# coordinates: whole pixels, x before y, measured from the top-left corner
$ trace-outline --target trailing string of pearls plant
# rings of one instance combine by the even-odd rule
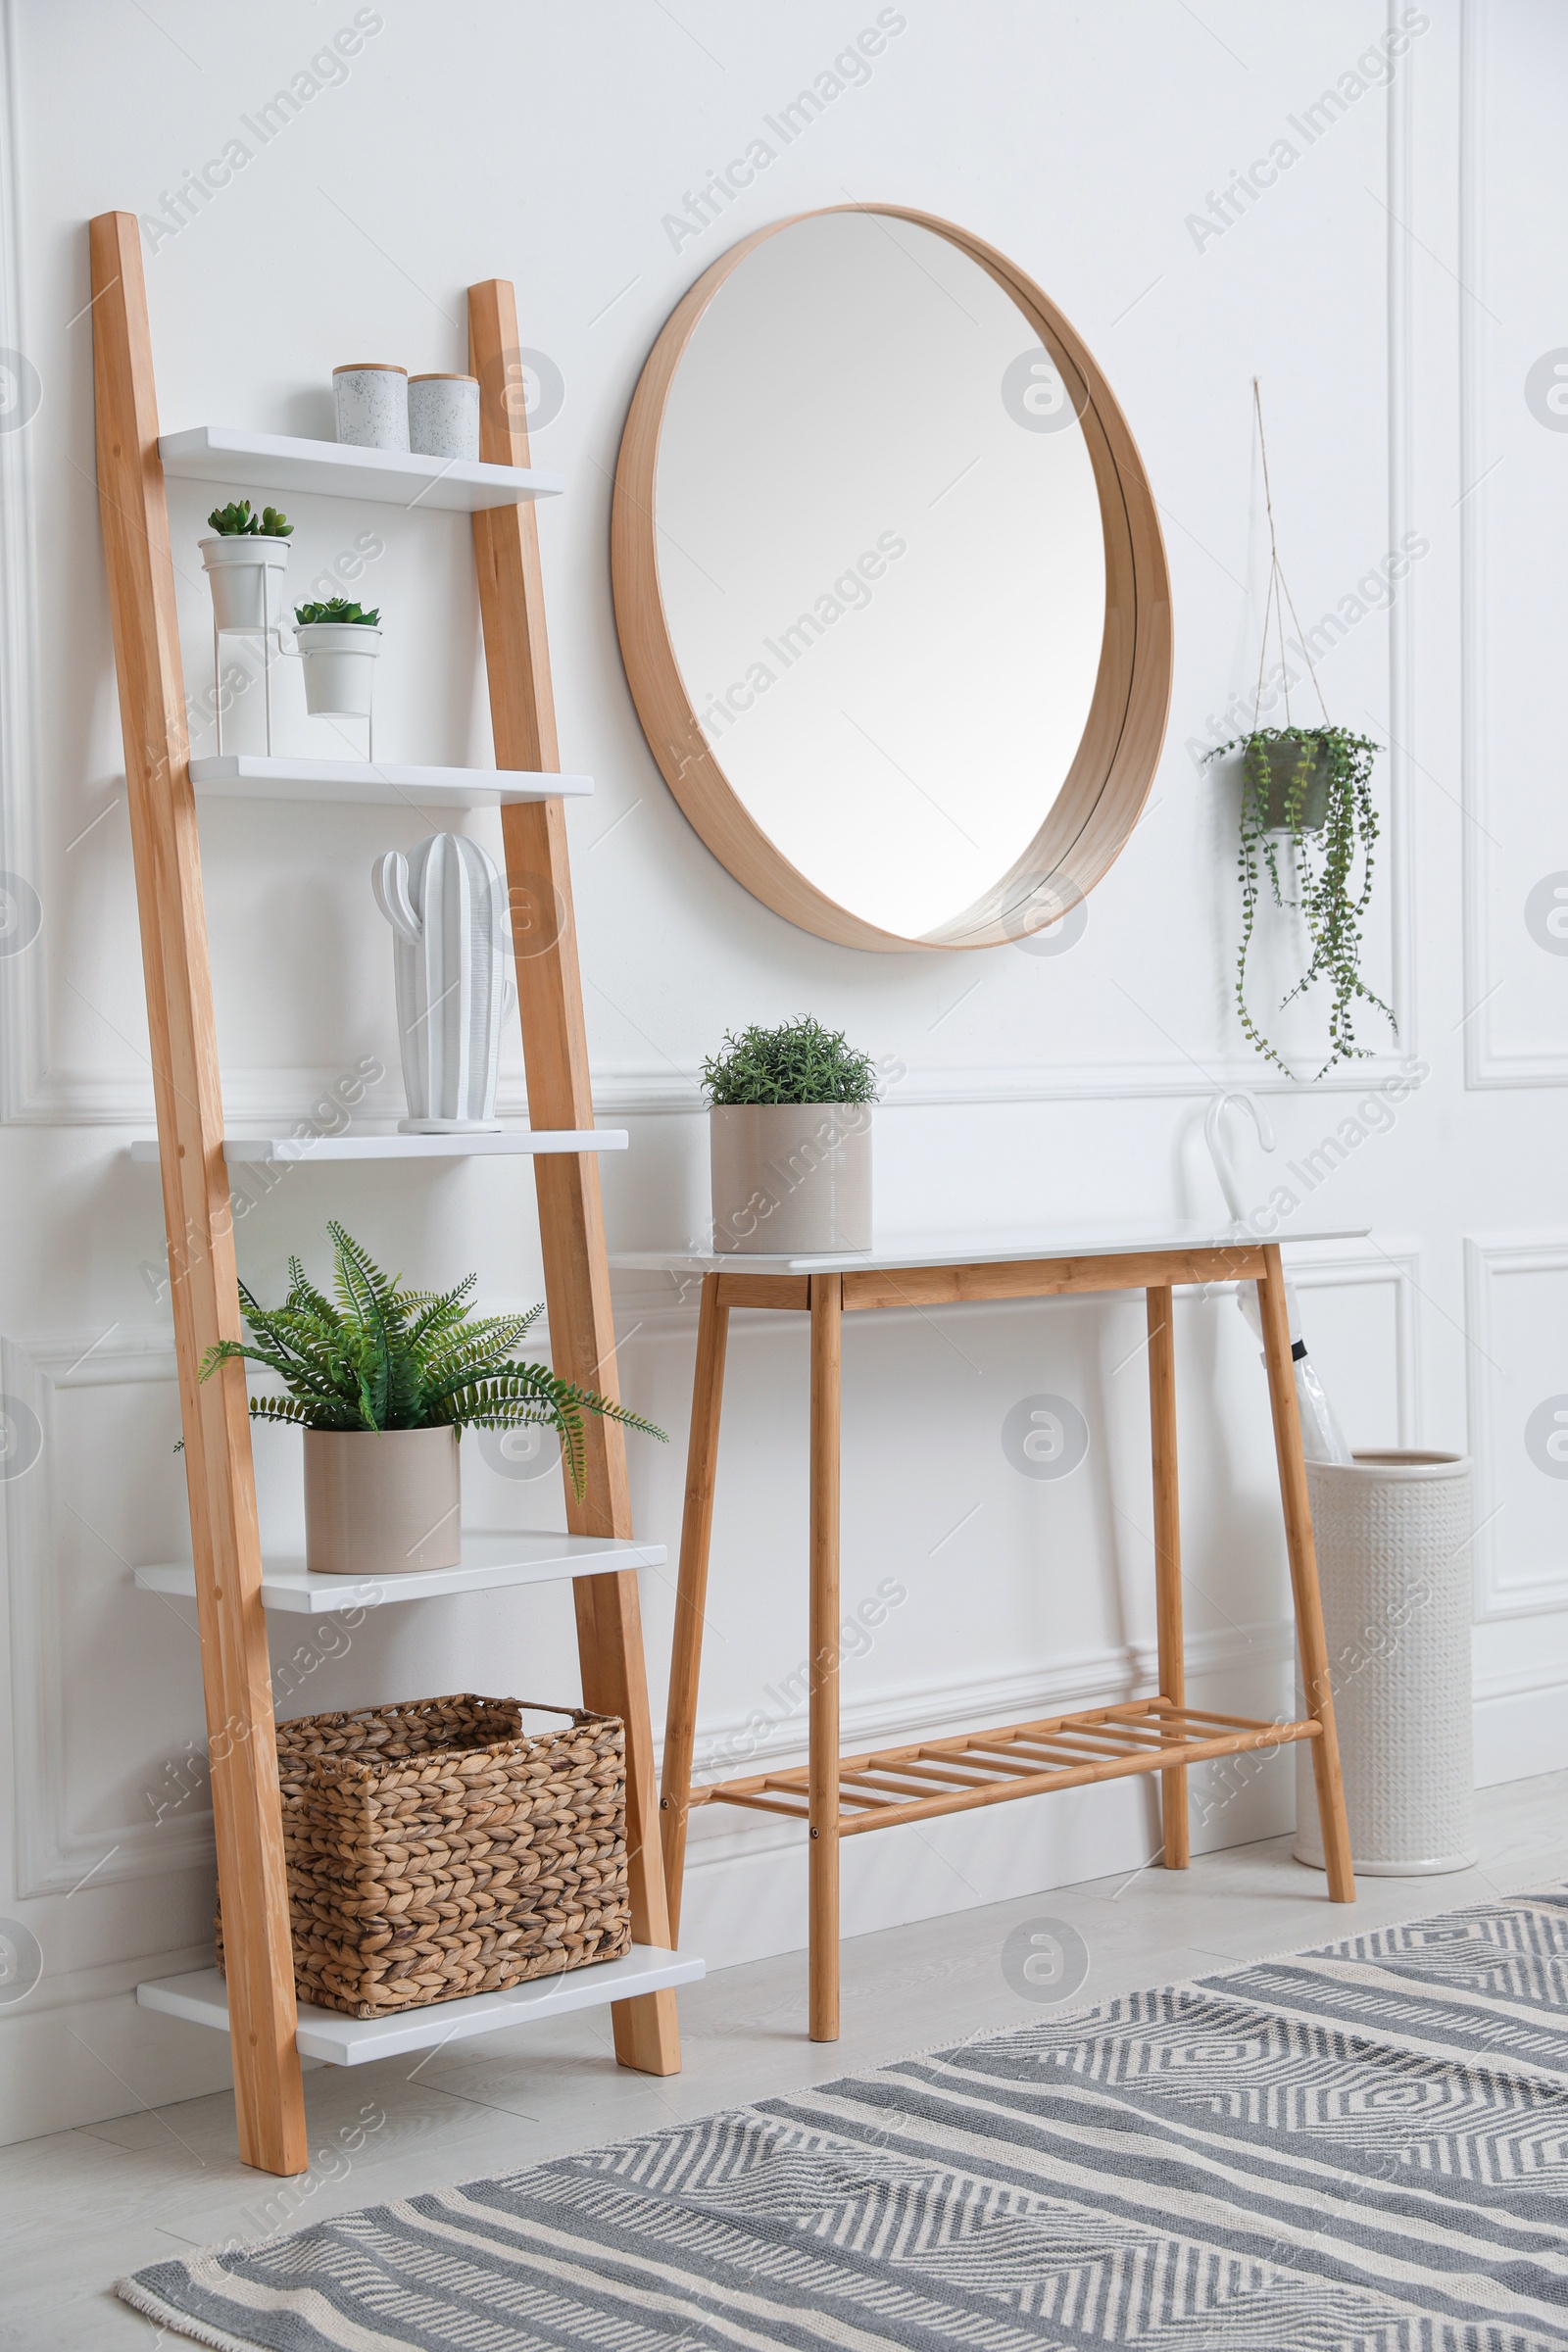
[[[1396,1016],[1362,978],[1362,920],[1371,903],[1379,817],[1370,785],[1376,743],[1331,722],[1308,648],[1280,564],[1259,384],[1252,385],[1270,541],[1270,565],[1251,730],[1211,750],[1209,760],[1240,750],[1244,757],[1238,867],[1242,886],[1242,928],[1234,991],[1242,1027],[1253,1049],[1293,1079],[1297,1074],[1257,1023],[1247,1003],[1247,974],[1266,870],[1273,906],[1300,915],[1311,947],[1307,969],[1281,1002],[1286,1005],[1323,980],[1330,986],[1328,1056],[1316,1074],[1320,1078],[1341,1061],[1367,1057],[1369,1049],[1357,1043],[1354,1022],[1358,999],[1382,1013],[1397,1036]],[[1322,724],[1305,726],[1292,722],[1283,621],[1287,606],[1322,714]],[[1271,617],[1275,627],[1286,720],[1280,728],[1258,724]],[[1282,876],[1280,854],[1282,841],[1290,842],[1291,891]]]

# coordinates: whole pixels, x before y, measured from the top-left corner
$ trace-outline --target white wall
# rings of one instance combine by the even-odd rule
[[[38,371],[37,414],[0,438],[0,863],[37,894],[38,938],[0,959],[5,1031],[0,1388],[37,1416],[42,1451],[5,1483],[12,1796],[0,1910],[37,1936],[44,1980],[0,2019],[0,2122],[22,2136],[220,2081],[222,2048],[132,2006],[136,1978],[201,1963],[213,1903],[193,1610],[134,1593],[129,1567],[186,1547],[156,1178],[125,1155],[150,1114],[141,984],[94,481],[85,219],[112,206],[148,215],[236,134],[258,152],[146,260],[164,419],[325,433],[331,365],[368,356],[462,366],[464,286],[512,275],[525,336],[560,368],[565,401],[536,448],[572,485],[542,518],[564,764],[596,774],[598,798],[570,812],[598,1108],[631,1120],[633,1150],[606,1168],[612,1242],[645,1248],[696,1234],[707,1200],[695,1066],[725,1024],[813,1010],[904,1068],[878,1123],[880,1213],[888,1229],[1210,1214],[1220,1206],[1199,1135],[1203,1099],[1226,1079],[1259,1085],[1298,1162],[1405,1061],[1430,1074],[1281,1228],[1366,1223],[1368,1240],[1298,1251],[1314,1350],[1353,1439],[1476,1449],[1477,1718],[1485,1779],[1568,1764],[1568,1490],[1534,1467],[1522,1431],[1565,1375],[1568,966],[1526,926],[1528,894],[1568,862],[1550,707],[1567,444],[1525,405],[1526,370],[1562,340],[1555,233],[1568,28],[1547,0],[1424,0],[1391,89],[1369,88],[1310,143],[1291,124],[1384,34],[1377,0],[1073,9],[1055,0],[905,0],[886,51],[709,226],[677,220],[692,192],[840,54],[877,8],[629,0],[588,11],[388,0],[349,71],[263,147],[241,127],[356,12],[287,0],[264,11],[85,1],[15,12],[0,253],[0,338]],[[628,394],[659,324],[701,268],[753,224],[850,195],[917,205],[975,228],[1033,271],[1096,349],[1138,435],[1163,513],[1175,584],[1178,661],[1171,736],[1150,810],[1068,953],[875,957],[798,934],[747,898],[686,827],[641,741],[616,656],[606,561],[610,481]],[[989,1720],[1148,1685],[1152,1624],[1147,1437],[1136,1299],[866,1319],[847,1339],[846,1603],[897,1592],[846,1680],[851,1736]],[[1377,734],[1387,830],[1370,963],[1400,1012],[1400,1047],[1320,1086],[1275,1087],[1246,1052],[1228,1006],[1236,907],[1233,804],[1195,758],[1251,683],[1264,544],[1249,410],[1252,374],[1263,378],[1284,554],[1299,612],[1354,618],[1320,673],[1335,718]],[[336,808],[298,821],[233,807],[202,819],[229,1111],[302,1116],[368,1056],[394,1065],[389,942],[368,888],[371,853],[418,839],[420,821]],[[779,1692],[805,1651],[805,1346],[794,1325],[739,1315],[733,1335],[704,1736],[800,1749],[803,1717]],[[1220,1295],[1179,1308],[1190,1625],[1202,1696],[1266,1713],[1288,1698],[1286,1592],[1260,1369],[1232,1301]],[[482,1162],[451,1171],[297,1169],[241,1220],[241,1266],[266,1294],[338,1212],[390,1263],[434,1284],[477,1266],[496,1304],[541,1295],[530,1176]],[[459,760],[489,756],[466,526],[300,501],[296,580],[379,532],[362,586],[389,614],[382,749]],[[1152,1849],[1149,1788],[1127,1785],[853,1845],[846,1914],[860,1929],[1142,1863]],[[574,1695],[564,1591],[390,1610],[338,1657],[278,1632],[283,1712],[463,1688]],[[790,1837],[707,1815],[694,1838],[688,1936],[717,1963],[802,1941],[805,1874]],[[622,1386],[677,1442],[632,1446],[640,1529],[675,1545],[695,1304],[668,1282],[619,1284]],[[1047,1389],[1077,1399],[1093,1433],[1087,1463],[1060,1486],[1016,1477],[998,1434],[1017,1398]],[[1199,1844],[1233,1843],[1289,1820],[1290,1779],[1279,1769],[1202,1793]],[[204,684],[206,602],[192,543],[208,500],[172,487],[188,685]],[[550,1524],[560,1497],[473,1461],[466,1499],[479,1524]],[[256,1457],[269,1542],[299,1531],[295,1442],[264,1431]],[[1285,138],[1299,154],[1222,232],[1202,220],[1210,193]],[[651,1573],[643,1589],[656,1705],[667,1659],[672,1586]],[[1389,611],[1370,574],[1410,533],[1424,547]]]

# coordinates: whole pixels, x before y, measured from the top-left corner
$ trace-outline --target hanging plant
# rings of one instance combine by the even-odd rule
[[[1325,723],[1318,727],[1260,728],[1217,748],[1210,758],[1239,750],[1244,754],[1239,867],[1244,914],[1235,986],[1239,1019],[1251,1046],[1289,1075],[1296,1075],[1255,1022],[1247,1004],[1246,979],[1265,868],[1274,906],[1302,915],[1312,948],[1308,968],[1283,1001],[1286,1004],[1323,979],[1331,986],[1328,1058],[1316,1074],[1320,1077],[1340,1061],[1366,1057],[1369,1050],[1355,1042],[1354,1009],[1358,998],[1382,1012],[1397,1035],[1396,1016],[1361,977],[1361,919],[1370,906],[1379,819],[1369,784],[1377,746],[1370,739]],[[1288,892],[1281,870],[1281,848],[1288,842],[1294,889]],[[1359,859],[1359,888],[1353,877]]]
[[[1312,951],[1307,969],[1283,1000],[1281,1008],[1323,980],[1330,986],[1329,1052],[1318,1078],[1342,1061],[1367,1057],[1370,1050],[1355,1040],[1354,1015],[1358,999],[1380,1011],[1397,1036],[1397,1017],[1362,978],[1362,920],[1371,903],[1379,820],[1370,786],[1376,743],[1331,722],[1279,560],[1259,385],[1252,379],[1270,539],[1271,562],[1251,730],[1207,753],[1209,760],[1240,750],[1243,755],[1239,869],[1242,888],[1242,926],[1235,988],[1240,1024],[1252,1048],[1292,1078],[1297,1075],[1254,1020],[1247,1002],[1247,972],[1266,868],[1273,905],[1303,919]],[[1321,725],[1293,724],[1282,614],[1288,605],[1322,714]],[[1281,727],[1259,725],[1270,617],[1275,623],[1287,723]],[[1290,887],[1281,871],[1281,847],[1289,843]]]

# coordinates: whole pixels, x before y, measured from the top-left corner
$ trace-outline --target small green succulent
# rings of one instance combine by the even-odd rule
[[[282,512],[268,505],[258,514],[254,514],[248,499],[213,510],[208,518],[210,527],[220,536],[264,536],[281,538],[291,535],[293,528]]]
[[[373,626],[380,621],[379,608],[367,612],[360,604],[337,597],[324,602],[311,602],[295,607],[295,623],[300,627],[327,623],[350,623]]]

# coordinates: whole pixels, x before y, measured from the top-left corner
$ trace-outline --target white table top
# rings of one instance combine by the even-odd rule
[[[1039,1228],[997,1231],[962,1230],[883,1237],[867,1251],[789,1255],[739,1251],[663,1250],[612,1252],[610,1263],[615,1270],[683,1273],[801,1274],[1027,1261],[1156,1251],[1256,1248],[1269,1239],[1285,1244],[1337,1242],[1364,1238],[1370,1229],[1365,1225],[1315,1226],[1260,1237],[1236,1224],[1171,1224]]]

